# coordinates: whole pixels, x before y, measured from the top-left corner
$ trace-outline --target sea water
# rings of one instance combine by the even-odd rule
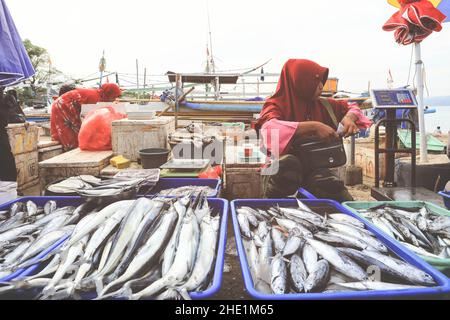
[[[432,133],[440,126],[443,133],[448,133],[450,130],[450,106],[442,106],[434,107],[430,106],[430,109],[436,109],[436,113],[429,114],[425,114],[425,118],[426,130],[427,132]]]

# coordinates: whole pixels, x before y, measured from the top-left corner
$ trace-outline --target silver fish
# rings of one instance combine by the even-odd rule
[[[154,230],[153,234],[148,239],[144,246],[141,247],[134,259],[130,263],[124,274],[106,286],[99,296],[104,296],[110,289],[127,281],[137,274],[141,273],[147,266],[151,265],[157,261],[163,249],[168,242],[177,222],[178,216],[177,212],[173,209],[168,211],[162,215],[158,222],[158,226]]]
[[[130,242],[133,238],[134,233],[137,229],[144,216],[150,212],[153,207],[153,201],[146,198],[140,198],[134,202],[132,206],[128,209],[128,213],[122,222],[121,227],[116,235],[108,260],[104,268],[100,270],[100,274],[105,275],[113,271],[113,270],[119,263],[121,258],[130,244]]]
[[[238,214],[237,216],[241,232],[242,232],[243,236],[249,239],[251,238],[250,224],[249,223],[248,216],[242,214]]]
[[[285,246],[286,241],[286,237],[277,229],[276,228],[272,228],[271,233],[274,246],[275,250],[277,253],[281,253],[283,250]]]
[[[313,247],[306,243],[303,248],[302,257],[302,259],[308,272],[308,273],[312,273],[316,264],[318,261],[318,255],[316,251]]]
[[[306,239],[309,244],[313,247],[315,251],[319,254],[325,259],[338,271],[353,279],[361,281],[367,279],[368,276],[366,272],[350,259],[348,258],[333,247],[321,242],[314,240],[310,239]]]
[[[137,300],[152,296],[153,296],[164,288],[180,285],[191,273],[194,265],[198,247],[198,241],[196,244],[196,239],[199,236],[195,234],[195,230],[198,230],[198,222],[194,216],[186,216],[184,219],[180,235],[179,246],[174,261],[167,274],[162,278],[143,290],[129,297],[132,300]]]
[[[402,223],[402,224],[406,226],[417,238],[424,242],[431,247],[432,247],[432,244],[430,242],[420,229],[416,227],[413,223],[406,219],[402,218],[400,219]]]
[[[220,217],[212,218],[208,215],[203,218],[201,226],[200,245],[198,250],[195,264],[191,275],[182,288],[183,291],[188,292],[195,290],[202,286],[205,282],[213,266],[216,251],[218,231],[220,226]]]
[[[408,243],[404,242],[399,242],[403,245],[415,253],[420,255],[428,257],[437,259],[441,259],[441,257],[428,252],[425,250],[419,247],[417,247]]]
[[[271,287],[274,294],[285,294],[287,290],[287,269],[286,264],[283,258],[279,255],[276,255],[272,261],[271,267],[272,271],[271,276]]]
[[[55,211],[57,208],[57,203],[55,201],[51,200],[52,201],[48,201],[44,206],[44,209],[45,215],[48,215]]]
[[[339,222],[342,222],[354,225],[355,226],[362,228],[366,228],[365,227],[364,223],[363,223],[357,219],[349,215],[345,214],[332,214],[328,216],[330,217],[330,218]]]
[[[27,201],[26,204],[26,209],[28,217],[30,217],[34,216],[38,213],[38,209],[37,205],[33,202],[31,201]]]
[[[69,247],[71,246],[80,240],[86,235],[90,233],[112,216],[119,210],[126,210],[135,202],[131,200],[122,201],[116,202],[103,209],[99,212],[94,215],[90,215],[84,218],[78,223],[76,228],[73,234],[70,239],[65,246]],[[84,223],[80,222],[84,221]]]
[[[362,232],[362,229],[359,229],[353,226],[346,225],[337,223],[330,223],[330,226],[334,228],[334,229],[338,231],[349,235],[357,238],[365,242],[372,247],[381,252],[387,253],[388,251],[387,247],[380,241],[378,239],[374,238],[370,231],[365,230],[365,232]]]
[[[37,229],[37,227],[33,225],[24,225],[26,226],[19,227],[0,234],[0,246],[5,243],[9,242],[16,239],[18,237],[24,235],[30,234]]]
[[[285,246],[283,249],[282,256],[284,257],[289,256],[294,254],[304,245],[305,241],[303,240],[301,231],[297,228],[293,228],[295,229],[292,229],[288,238]]]
[[[421,270],[403,261],[381,254],[377,252],[368,250],[364,250],[363,253],[373,258],[378,260],[387,266],[395,270],[405,279],[413,283],[421,285],[435,285],[436,283],[432,277],[428,274]]]
[[[172,236],[164,252],[163,260],[162,265],[162,272],[163,276],[167,274],[169,270],[173,263],[179,242],[180,235],[183,224],[184,218],[189,210],[192,215],[192,208],[186,208],[180,200],[175,203],[175,204],[173,209],[177,211],[178,217],[178,221]]]
[[[313,271],[309,275],[305,283],[304,288],[305,292],[310,292],[319,291],[323,289],[327,285],[330,275],[330,267],[329,263],[325,260],[320,260],[315,264]]]
[[[18,214],[16,213],[23,212],[25,205],[24,207],[24,203],[20,202],[15,202],[17,203],[12,204],[10,208],[10,213],[9,211],[10,217],[16,216],[14,215]]]
[[[290,264],[290,272],[292,283],[296,291],[299,293],[303,292],[305,288],[305,283],[308,277],[308,274],[305,266],[302,260],[299,256],[295,254],[291,257]]]

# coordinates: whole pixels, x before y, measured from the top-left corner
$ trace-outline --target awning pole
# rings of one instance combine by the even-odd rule
[[[420,146],[420,163],[427,163],[428,161],[427,142],[427,138],[425,122],[424,109],[424,91],[423,68],[423,62],[421,58],[421,48],[420,43],[415,43],[416,68],[417,84],[416,83],[417,89],[418,110],[419,124],[419,129],[421,137]]]

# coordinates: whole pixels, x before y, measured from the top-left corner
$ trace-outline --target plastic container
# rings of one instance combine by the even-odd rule
[[[206,186],[211,188],[215,190],[215,194],[208,197],[211,198],[216,198],[220,195],[221,187],[221,179],[199,179],[177,178],[163,178],[159,180],[159,181],[151,191],[149,191],[148,195],[156,195],[160,192],[164,190],[186,186]]]
[[[450,192],[444,192],[444,191],[439,193],[443,198],[446,208],[450,210]]]
[[[303,202],[313,210],[320,212],[344,213],[356,218],[364,223],[368,229],[394,253],[403,260],[430,274],[439,285],[435,287],[402,290],[366,291],[352,292],[330,293],[305,293],[280,295],[259,293],[255,288],[249,268],[237,218],[236,209],[242,206],[249,206],[253,208],[267,209],[275,205],[282,207],[297,207],[297,200],[293,199],[285,199],[275,200],[271,199],[269,200],[236,200],[231,203],[231,207],[233,223],[239,257],[246,289],[253,298],[265,300],[326,300],[349,299],[387,299],[412,297],[435,296],[446,294],[450,292],[450,279],[412,253],[405,249],[395,241],[385,235],[372,225],[351,211],[345,208],[337,202],[330,200],[304,200]]]
[[[12,201],[17,198],[17,183],[15,182],[10,182],[0,181],[0,205],[4,203],[6,203]]]
[[[300,199],[306,199],[313,200],[318,198],[316,197],[308,191],[306,189],[300,188],[298,191],[297,197]]]
[[[0,205],[0,211],[8,210],[13,203],[20,202],[33,201],[39,207],[43,207],[45,203],[51,200],[56,201],[58,207],[71,206],[79,206],[82,202],[81,198],[77,197],[25,197],[23,198],[19,198],[4,204]],[[36,264],[30,267],[24,269],[20,269],[8,276],[0,280],[0,282],[6,282],[20,278],[24,277],[31,274],[40,266],[37,262]],[[44,251],[31,261],[36,261],[36,262],[45,257],[51,252],[62,245],[67,238],[65,238],[55,243],[51,247]]]
[[[450,216],[450,211],[428,202],[412,201],[408,202],[393,201],[389,202],[347,202],[342,205],[347,208],[359,216],[363,219],[365,218],[359,214],[358,210],[366,210],[371,208],[380,206],[384,204],[389,204],[394,205],[398,207],[410,208],[419,207],[425,204],[430,211],[438,215]],[[423,259],[438,269],[443,271],[446,270],[450,270],[450,259],[437,259],[419,255]],[[387,233],[385,237],[389,237]],[[400,247],[402,245],[399,243]]]
[[[217,253],[212,280],[212,285],[207,290],[200,292],[196,292],[190,293],[191,298],[197,300],[210,298],[220,291],[223,275],[223,269],[224,265],[227,236],[228,208],[228,201],[223,199],[209,199],[208,201],[214,215],[218,212],[221,214],[221,221],[218,240]],[[30,200],[35,201],[36,204],[41,205],[50,200],[55,200],[59,206],[60,204],[64,206],[77,204],[81,203],[81,198],[70,197],[62,198],[50,198],[22,198],[27,201]],[[42,265],[37,264],[24,270],[23,270],[13,278],[5,281],[9,281],[13,279],[19,279],[36,274],[36,272],[42,268]],[[68,237],[60,240],[42,254],[44,256],[62,246]],[[94,294],[84,294],[83,298],[88,299],[92,299],[96,297]],[[33,199],[46,199],[44,200],[35,200]],[[37,289],[32,291],[37,293]]]
[[[145,149],[139,151],[140,159],[141,157],[141,162],[143,169],[157,169],[168,161],[170,150],[166,149]]]

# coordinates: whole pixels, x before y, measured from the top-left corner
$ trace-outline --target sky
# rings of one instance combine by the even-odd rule
[[[210,21],[214,54],[219,71],[252,68],[272,59],[265,68],[266,72],[280,73],[284,62],[291,58],[301,58],[310,59],[330,69],[330,76],[339,78],[339,89],[354,92],[366,91],[370,82],[372,88],[386,87],[388,71],[392,71],[395,86],[407,85],[412,50],[411,46],[401,46],[395,43],[393,33],[383,32],[381,27],[397,9],[388,5],[386,0],[275,0],[209,0]],[[207,0],[79,0],[75,1],[59,0],[5,0],[22,38],[47,49],[56,68],[76,78],[82,78],[97,73],[99,61],[104,49],[108,70],[136,74],[136,58],[142,71],[145,66],[148,74],[163,74],[170,70],[178,72],[201,72],[205,67],[208,29]],[[422,43],[422,58],[425,64],[427,84],[430,96],[450,95],[450,23],[446,23],[442,32],[433,34]],[[414,73],[412,68],[410,84]]]

